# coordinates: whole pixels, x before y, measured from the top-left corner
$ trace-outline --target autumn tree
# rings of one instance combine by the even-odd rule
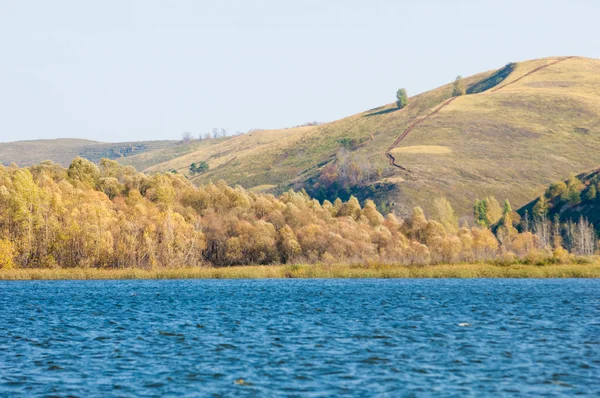
[[[566,189],[561,196],[561,199],[574,205],[581,203],[581,192],[585,185],[572,173],[569,178],[566,185]]]
[[[550,199],[562,196],[567,190],[567,186],[563,181],[559,181],[551,184],[546,191],[545,194],[548,199]]]
[[[533,208],[533,213],[534,217],[544,217],[547,215],[549,207],[547,200],[545,195],[543,195],[538,198]]]
[[[513,226],[519,219],[507,201],[503,210],[494,198],[489,197],[475,203],[479,224],[489,225],[500,233],[496,237],[490,228],[458,228],[452,206],[444,199],[434,200],[434,218],[428,220],[420,206],[415,208],[407,219],[402,219],[392,214],[382,215],[372,200],[365,200],[363,207],[356,197],[320,203],[305,192],[289,190],[278,196],[249,192],[240,187],[230,187],[223,180],[195,187],[185,176],[171,173],[143,174],[105,158],[98,165],[77,157],[67,169],[50,161],[24,168],[0,166],[0,267],[50,267],[143,268],[197,266],[220,266],[301,262],[334,264],[340,262],[425,264],[491,260],[499,256],[499,239],[503,244],[503,253],[508,251],[521,258],[553,246],[555,258],[568,259],[555,236],[564,231],[564,246],[574,253],[587,255],[595,251],[596,241],[593,226],[585,220],[570,222],[564,230],[558,222],[550,223],[544,215],[533,219],[532,232],[518,233]]]
[[[410,218],[405,224],[405,230],[407,234],[410,238],[420,242],[423,240],[423,234],[428,222],[423,211],[421,207],[414,207]]]
[[[14,267],[14,248],[12,243],[7,239],[0,239],[0,269],[9,269]]]
[[[558,249],[562,248],[563,238],[562,239],[561,228],[561,223],[559,214],[555,214],[554,221],[552,227],[552,241],[553,241],[552,245],[554,249]]]
[[[93,163],[86,159],[80,157],[76,157],[72,162],[68,169],[68,177],[70,181],[76,184],[81,184],[88,188],[94,188],[98,182],[100,175],[100,171],[98,167]]]
[[[454,211],[449,201],[445,197],[442,197],[434,199],[434,217],[437,221],[441,222],[447,232],[455,234],[458,228],[458,218],[455,216]]]
[[[288,225],[284,225],[279,231],[279,240],[278,238],[279,251],[281,255],[281,259],[284,264],[293,261],[302,252],[302,248],[299,243],[293,230]]]
[[[484,227],[488,227],[497,223],[500,219],[502,215],[502,209],[498,202],[495,198],[490,196],[481,200],[476,199],[474,209],[474,214],[477,224]]]
[[[513,236],[518,232],[513,225],[513,213],[512,208],[508,200],[505,200],[503,207],[502,214],[497,226],[496,234],[500,242],[503,244],[503,248],[509,248]]]
[[[375,203],[371,200],[367,200],[362,211],[362,216],[366,218],[372,227],[376,227],[382,224],[384,220],[384,218],[379,212],[376,207]]]
[[[495,257],[498,253],[499,243],[495,236],[489,229],[483,228],[472,228],[471,231],[473,237],[472,246],[472,250],[474,257],[474,259],[480,261],[484,260],[488,260]]]

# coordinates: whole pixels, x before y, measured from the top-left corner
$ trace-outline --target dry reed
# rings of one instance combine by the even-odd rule
[[[381,264],[357,265],[340,264],[336,265],[302,265],[238,266],[221,268],[209,267],[196,267],[167,269],[163,268],[150,270],[138,269],[59,268],[53,269],[0,269],[0,280],[75,280],[124,279],[257,279],[280,278],[600,278],[600,262],[593,263],[537,266],[520,264],[506,266],[482,263],[474,264],[453,264],[426,266],[410,266]]]

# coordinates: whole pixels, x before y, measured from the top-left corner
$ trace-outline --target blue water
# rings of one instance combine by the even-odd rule
[[[442,396],[600,395],[600,280],[330,280],[180,281],[116,281],[0,282],[0,396],[295,396]]]

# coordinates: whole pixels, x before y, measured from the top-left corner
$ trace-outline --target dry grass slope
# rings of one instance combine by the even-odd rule
[[[275,131],[260,131],[154,166],[151,170],[178,169],[184,171],[192,159],[203,159],[215,165],[209,173],[197,178],[198,182],[220,179],[247,187],[275,185],[282,189],[292,185],[301,186],[304,181],[318,174],[319,167],[335,158],[342,138],[354,138],[367,141],[351,153],[356,159],[385,169],[385,179],[398,181],[386,199],[398,203],[396,209],[404,214],[414,205],[422,205],[427,209],[432,196],[444,195],[448,197],[461,215],[470,214],[474,198],[494,195],[501,199],[508,198],[518,207],[540,194],[550,182],[567,177],[570,172],[596,167],[600,162],[600,60],[575,57],[555,64],[559,57],[517,63],[515,69],[502,84],[512,83],[495,92],[490,91],[460,97],[412,130],[394,151],[398,162],[418,175],[420,179],[408,178],[402,171],[391,168],[383,153],[406,128],[430,113],[451,95],[451,84],[411,98],[409,106],[398,112],[392,104],[324,125]],[[409,153],[399,147],[445,147],[444,153],[435,154]],[[492,71],[464,79],[466,86],[471,85],[491,75]],[[551,64],[525,77],[532,70]]]
[[[600,166],[600,60],[577,57],[555,62],[565,57],[553,57],[516,63],[514,69],[499,86],[480,93],[459,97],[428,119],[422,119],[451,97],[452,88],[450,84],[410,98],[409,106],[399,111],[390,104],[327,124],[270,131],[257,131],[230,139],[201,143],[185,148],[163,148],[121,160],[147,172],[176,170],[186,175],[191,162],[207,161],[211,170],[192,179],[198,183],[223,179],[230,184],[239,184],[246,188],[276,192],[292,187],[298,188],[318,175],[323,166],[335,160],[345,138],[363,142],[350,153],[356,161],[384,170],[380,183],[392,184],[393,189],[382,191],[377,199],[392,203],[398,213],[406,215],[414,205],[422,205],[427,212],[434,196],[447,196],[461,215],[470,215],[474,198],[494,195],[501,199],[508,198],[516,208],[540,195],[549,183],[565,178],[571,173]],[[412,178],[400,169],[391,166],[385,154],[389,147],[397,163],[414,172],[419,178]],[[464,78],[465,85],[469,87],[493,75],[495,70]],[[393,145],[407,128],[421,121],[398,145]],[[418,150],[414,148],[446,148],[442,150]],[[4,161],[2,149],[0,144],[0,160]]]
[[[393,148],[391,151],[392,154],[403,154],[407,153],[414,154],[431,154],[435,155],[448,154],[452,152],[450,148],[442,146],[436,145],[415,145],[417,146],[399,147]]]
[[[126,157],[118,160],[121,164],[134,166],[138,171],[149,170],[155,165],[177,158],[183,157],[191,153],[197,152],[209,147],[220,144],[232,138],[230,137],[221,137],[223,138],[196,141],[192,141],[188,143],[184,143],[180,142],[174,145]],[[198,162],[194,160],[189,163]]]

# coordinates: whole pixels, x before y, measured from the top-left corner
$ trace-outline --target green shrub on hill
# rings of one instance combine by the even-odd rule
[[[201,174],[208,171],[209,169],[209,165],[205,161],[201,161],[197,163],[192,163],[189,168],[190,174],[192,175]]]
[[[402,88],[397,91],[396,96],[396,104],[398,108],[399,109],[403,109],[408,103],[408,98],[406,90]]]
[[[465,88],[462,80],[462,76],[458,75],[453,84],[453,88],[452,95],[453,97],[465,95],[466,94],[466,90]]]

